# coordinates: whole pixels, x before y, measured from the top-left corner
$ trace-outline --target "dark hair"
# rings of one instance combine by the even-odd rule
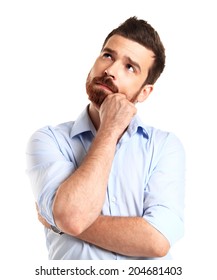
[[[154,84],[159,77],[163,70],[165,66],[165,49],[158,34],[152,26],[146,21],[137,19],[137,17],[132,17],[128,19],[117,28],[110,32],[103,43],[103,48],[110,37],[114,35],[119,35],[136,42],[144,46],[148,49],[154,52],[155,58],[153,65],[149,68],[148,76],[144,84]]]

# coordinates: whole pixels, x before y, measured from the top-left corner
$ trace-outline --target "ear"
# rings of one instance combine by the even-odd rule
[[[137,102],[140,102],[141,103],[147,99],[150,94],[153,90],[154,86],[152,85],[148,85],[150,84],[146,85],[142,88],[142,89],[140,93],[138,94],[137,98]]]

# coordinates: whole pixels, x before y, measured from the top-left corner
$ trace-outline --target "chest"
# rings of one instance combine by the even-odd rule
[[[152,166],[151,154],[148,151],[141,143],[133,143],[135,144],[127,143],[129,144],[121,145],[117,150],[113,162],[109,178],[105,202],[103,209],[103,214],[107,215],[130,216],[142,216],[143,212],[144,191],[150,175],[151,174]]]

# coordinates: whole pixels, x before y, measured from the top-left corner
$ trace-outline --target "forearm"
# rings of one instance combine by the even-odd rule
[[[103,131],[99,131],[86,157],[80,167],[64,182],[60,186],[55,197],[53,207],[53,212],[55,221],[58,227],[65,232],[73,235],[77,235],[88,227],[99,216],[104,202],[108,178],[110,171],[115,151],[117,139],[108,132],[109,131]]]
[[[168,241],[164,236],[141,217],[121,217],[99,216],[97,220],[85,231],[77,237],[82,240],[103,248],[109,251],[115,252],[124,255],[132,256],[155,257],[161,257],[165,255],[168,251],[170,246]]]

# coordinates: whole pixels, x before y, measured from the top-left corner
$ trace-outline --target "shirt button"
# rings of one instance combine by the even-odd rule
[[[116,202],[116,198],[114,197],[112,197],[112,202],[115,203]]]

